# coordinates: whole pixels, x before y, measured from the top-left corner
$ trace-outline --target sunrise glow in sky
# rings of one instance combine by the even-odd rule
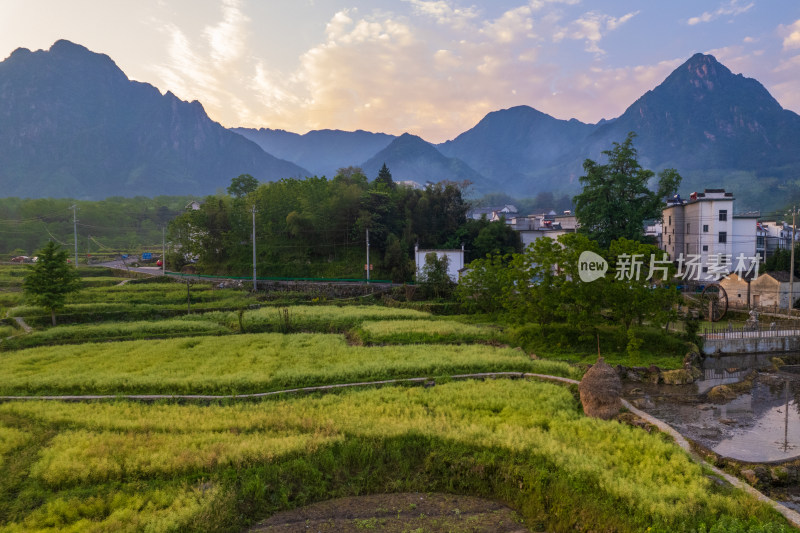
[[[17,48],[47,49],[61,37],[110,56],[131,79],[148,82],[185,100],[199,100],[211,117],[226,126],[281,128],[299,133],[324,128],[418,134],[430,142],[442,142],[473,126],[489,111],[525,104],[558,118],[591,122],[614,117],[696,52],[710,53],[736,73],[760,80],[784,108],[800,113],[800,0],[507,0],[472,2],[467,0],[145,0],[126,2],[101,0],[0,0],[0,61]]]

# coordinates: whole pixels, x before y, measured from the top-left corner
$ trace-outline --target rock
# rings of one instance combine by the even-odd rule
[[[709,400],[714,403],[725,403],[734,399],[738,396],[731,388],[726,385],[719,385],[714,387],[709,391],[707,395]]]
[[[681,385],[693,383],[694,379],[689,371],[685,369],[679,369],[675,370],[661,371],[661,378],[665,384],[672,385]]]
[[[771,467],[770,472],[771,480],[776,483],[782,484],[787,482],[789,478],[789,473],[788,469],[782,466]]]
[[[644,397],[646,398],[639,398],[629,401],[636,408],[645,410],[654,408],[655,406],[654,402],[650,398]]]
[[[754,470],[750,469],[740,470],[740,473],[745,480],[751,485],[757,485],[759,481]]]
[[[643,382],[642,375],[633,369],[631,368],[630,368],[626,370],[625,376],[627,380],[635,382]]]

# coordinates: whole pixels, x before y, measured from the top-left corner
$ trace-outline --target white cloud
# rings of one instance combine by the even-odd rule
[[[433,18],[437,24],[448,26],[457,29],[463,29],[469,26],[472,20],[478,17],[478,10],[474,6],[465,8],[459,7],[455,7],[452,3],[445,0],[404,0],[412,5],[415,13]]]
[[[592,53],[601,54],[606,53],[599,46],[601,39],[608,33],[617,29],[637,15],[640,11],[635,11],[618,18],[605,14],[594,12],[589,12],[571,23],[569,28],[561,29],[554,34],[555,43],[564,38],[570,38],[576,40],[584,40],[586,45],[585,50]]]
[[[491,39],[499,43],[510,43],[525,35],[533,29],[533,22],[531,18],[531,8],[527,6],[523,6],[505,12],[502,16],[495,20],[487,22],[481,32],[486,35]]]
[[[690,25],[697,25],[697,24],[710,22],[724,16],[737,16],[746,12],[751,9],[754,5],[752,2],[745,5],[740,5],[740,0],[729,0],[713,11],[705,12],[698,16],[689,18],[687,22]]]
[[[796,20],[793,24],[786,26],[781,25],[779,28],[779,32],[783,37],[783,50],[790,50],[800,48],[800,20]]]
[[[241,58],[245,51],[246,33],[249,20],[241,11],[238,0],[224,0],[223,5],[223,20],[216,24],[205,29],[203,34],[207,37],[211,50],[211,56],[217,65],[223,65]]]

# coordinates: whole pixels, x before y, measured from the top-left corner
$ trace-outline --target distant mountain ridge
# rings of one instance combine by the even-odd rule
[[[385,162],[397,181],[471,180],[475,194],[502,192],[518,196],[532,196],[540,192],[576,193],[585,158],[603,161],[603,153],[633,130],[641,164],[656,171],[673,166],[685,177],[682,190],[723,187],[735,193],[740,208],[763,207],[800,194],[800,116],[782,107],[757,80],[734,74],[711,55],[695,54],[660,84],[640,97],[620,117],[594,124],[558,119],[524,105],[489,113],[473,127],[447,142],[435,146],[411,134],[396,136],[363,131],[315,130],[302,135],[281,130],[237,128],[227,130],[207,117],[200,102],[183,102],[169,92],[163,95],[149,84],[130,81],[110,58],[67,41],[57,41],[49,51],[18,50],[0,64],[0,185],[5,195],[98,198],[112,195],[207,194],[226,187],[234,176],[247,172],[262,180],[311,175],[332,177],[338,168],[359,164],[372,180]]]
[[[237,128],[231,130],[260,145],[264,151],[282,159],[293,162],[308,169],[315,175],[333,177],[338,169],[358,164],[368,159],[387,146],[397,137],[381,133],[373,133],[360,130],[352,132],[337,130],[314,130],[302,135],[281,130]]]
[[[153,86],[129,80],[108,56],[94,53],[79,45],[61,39],[47,51],[15,50],[0,66],[0,188],[5,196],[38,197],[74,197],[84,199],[99,199],[112,196],[207,194],[227,185],[231,178],[248,172],[261,180],[307,175],[305,169],[267,154],[256,145],[209,119],[200,102],[183,102],[169,92],[163,95]]]
[[[396,181],[410,179],[421,184],[426,182],[453,181],[470,181],[477,190],[493,190],[493,185],[487,179],[473,169],[462,160],[445,156],[433,145],[417,136],[406,133],[395,139],[385,148],[361,165],[367,177],[375,177],[383,164],[387,165]]]

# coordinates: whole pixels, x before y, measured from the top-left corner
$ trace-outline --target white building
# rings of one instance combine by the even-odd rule
[[[719,279],[719,271],[730,272],[738,268],[750,268],[756,255],[757,214],[733,215],[734,198],[732,193],[726,192],[722,189],[707,189],[701,193],[692,193],[688,201],[684,201],[677,195],[669,201],[662,212],[663,220],[663,230],[661,248],[667,252],[673,261],[694,259],[700,271],[691,273],[692,279],[708,280]],[[738,265],[736,258],[742,255],[750,259],[743,265]]]
[[[557,215],[552,211],[546,214],[532,215],[525,217],[517,217],[510,219],[511,227],[520,234],[522,245],[525,248],[539,238],[546,236],[555,240],[561,235],[575,232],[578,226],[577,219],[571,212],[567,211],[560,215]]]
[[[418,277],[422,274],[426,261],[427,254],[434,253],[440,261],[444,257],[448,257],[448,275],[453,282],[458,283],[460,279],[460,273],[464,268],[464,246],[459,250],[454,249],[432,250],[423,250],[415,246],[415,253],[416,273]]]
[[[765,258],[774,255],[777,250],[789,250],[792,237],[792,225],[785,222],[779,221],[765,221],[760,223],[764,233],[764,244]],[[796,243],[800,238],[800,232],[796,232],[795,237]]]

